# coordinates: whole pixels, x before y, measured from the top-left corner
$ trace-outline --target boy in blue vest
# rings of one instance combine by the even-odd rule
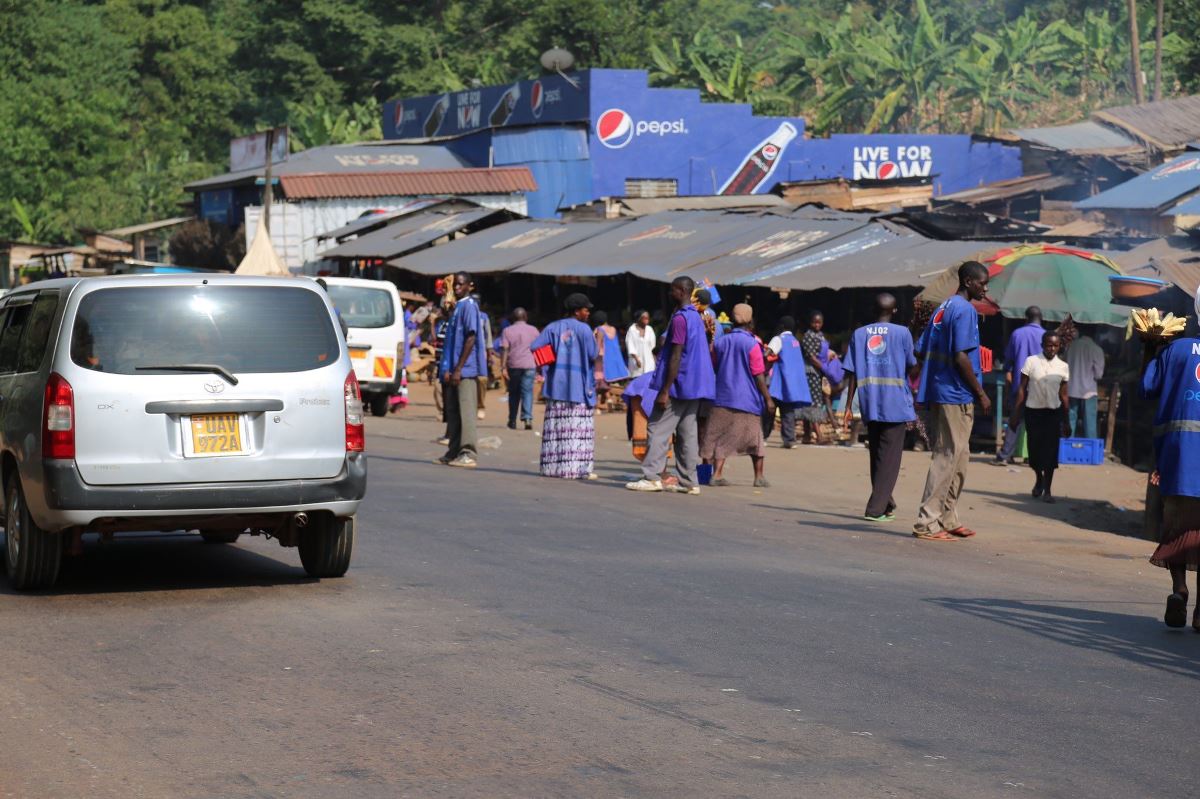
[[[882,293],[876,296],[875,306],[876,322],[859,328],[853,334],[844,364],[848,379],[846,399],[846,427],[850,426],[852,410],[851,404],[857,390],[862,419],[867,423],[872,491],[863,516],[866,520],[876,522],[893,522],[896,505],[892,495],[899,474],[907,424],[916,419],[911,391],[907,379],[908,370],[916,365],[912,336],[908,329],[891,321],[896,311],[896,299],[890,294]]]
[[[643,479],[625,484],[632,491],[663,492],[661,475],[666,465],[667,452],[673,434],[680,493],[699,495],[697,468],[699,459],[698,416],[701,401],[715,398],[715,376],[705,324],[699,312],[691,302],[695,282],[690,277],[680,276],[672,282],[670,292],[675,308],[666,333],[662,356],[658,360],[648,393],[653,393],[654,400],[648,422],[648,450],[642,464]]]

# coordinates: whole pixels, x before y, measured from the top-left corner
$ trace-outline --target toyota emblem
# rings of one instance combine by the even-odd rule
[[[224,392],[225,388],[225,384],[217,382],[219,383],[205,383],[204,387],[207,392],[211,394],[219,394]]]

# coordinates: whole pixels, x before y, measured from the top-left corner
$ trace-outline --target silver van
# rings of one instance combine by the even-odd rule
[[[350,357],[328,297],[315,282],[296,279],[185,274],[51,280],[17,288],[0,300],[0,477],[3,483],[4,558],[10,584],[20,590],[48,587],[56,581],[64,552],[79,552],[85,532],[198,530],[208,543],[233,543],[242,532],[274,537],[285,547],[297,546],[305,572],[316,577],[339,577],[348,570],[354,539],[355,513],[365,492],[367,472],[361,396]]]

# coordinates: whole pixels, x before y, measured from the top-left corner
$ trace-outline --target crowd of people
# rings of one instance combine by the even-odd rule
[[[750,457],[756,487],[766,487],[765,442],[778,423],[785,449],[797,446],[799,420],[805,441],[822,442],[822,429],[851,428],[856,411],[866,431],[871,479],[863,519],[883,523],[896,520],[895,490],[907,437],[915,430],[932,452],[912,535],[926,541],[958,541],[977,535],[959,516],[959,501],[966,481],[974,416],[990,414],[992,403],[985,388],[977,304],[986,298],[989,273],[985,265],[969,260],[958,269],[958,291],[922,318],[919,337],[895,321],[897,299],[883,292],[876,297],[873,319],[853,332],[842,357],[830,351],[820,312],[811,314],[803,332],[786,316],[767,343],[756,334],[753,308],[744,302],[733,305],[727,331],[711,310],[711,298],[688,277],[677,277],[669,287],[673,309],[661,337],[651,327],[649,312],[638,310],[623,337],[581,292],[565,297],[562,318],[539,330],[528,323],[524,309],[515,308],[497,343],[502,373],[508,387],[509,427],[531,429],[535,379],[541,381],[545,405],[539,470],[546,477],[594,480],[595,415],[605,393],[621,387],[642,475],[624,486],[631,491],[700,494],[700,467],[711,469],[711,485],[727,485],[724,472],[729,457]],[[1106,366],[1103,349],[1068,323],[1047,330],[1039,307],[1030,307],[1005,347],[1008,426],[995,462],[1012,463],[1022,437],[1028,450],[1024,461],[1035,474],[1031,497],[1052,503],[1060,440],[1077,432],[1095,439],[1098,384]],[[1157,402],[1154,431],[1157,469],[1153,478],[1164,498],[1162,536],[1151,562],[1169,569],[1173,583],[1164,620],[1172,627],[1186,626],[1187,574],[1200,566],[1200,339],[1147,342],[1143,366],[1142,395]],[[454,466],[476,466],[477,376],[486,375],[489,337],[470,274],[453,276],[454,307],[446,326],[438,373],[444,385],[447,450],[438,462]],[[841,418],[832,413],[830,383],[843,390]],[[1191,624],[1200,633],[1200,607],[1196,607]],[[668,451],[674,454],[673,473],[668,473]]]

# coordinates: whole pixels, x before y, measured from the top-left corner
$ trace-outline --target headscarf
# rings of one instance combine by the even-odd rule
[[[745,325],[751,322],[753,318],[753,311],[750,305],[743,303],[735,304],[732,310],[732,317],[734,325]]]

